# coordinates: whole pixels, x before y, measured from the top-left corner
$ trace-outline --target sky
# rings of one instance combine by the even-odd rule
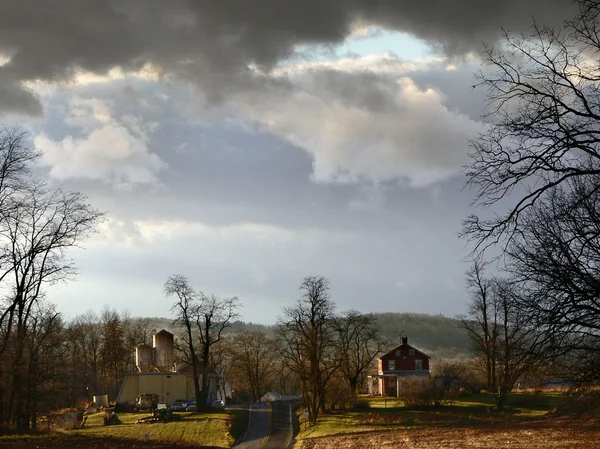
[[[299,298],[302,278],[318,274],[331,280],[331,296],[340,311],[441,313],[450,317],[465,313],[468,299],[464,279],[469,246],[457,237],[463,219],[473,211],[462,168],[468,161],[468,141],[487,129],[482,117],[486,93],[473,87],[485,44],[502,46],[502,29],[529,34],[534,16],[538,24],[558,25],[572,14],[573,4],[565,0],[432,0],[428,2],[373,0],[142,1],[60,0],[53,2],[3,0],[0,18],[0,123],[26,128],[30,145],[43,153],[36,173],[63,187],[85,193],[92,205],[107,213],[96,234],[70,253],[80,271],[75,281],[49,288],[47,296],[67,318],[106,306],[138,316],[170,316],[170,303],[161,290],[170,274],[183,274],[202,292],[241,298],[243,320],[268,324]]]

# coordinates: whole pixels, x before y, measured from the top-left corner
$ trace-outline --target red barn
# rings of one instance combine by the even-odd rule
[[[371,376],[378,379],[379,393],[382,396],[397,396],[400,388],[400,382],[402,378],[412,377],[425,378],[429,378],[430,374],[430,369],[429,364],[431,357],[412,346],[408,344],[408,338],[403,336],[401,345],[396,347],[378,359],[378,371],[377,376]],[[370,384],[370,390],[372,390],[372,384]]]

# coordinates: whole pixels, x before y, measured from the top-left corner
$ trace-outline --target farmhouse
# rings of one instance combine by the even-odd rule
[[[411,377],[424,378],[429,378],[430,374],[429,364],[431,357],[414,347],[408,344],[408,337],[402,337],[402,344],[396,347],[378,359],[378,375],[370,376],[371,380],[376,379],[378,383],[378,394],[382,396],[398,396],[401,386],[401,381]],[[373,381],[369,382],[369,394],[373,395]]]
[[[136,346],[136,360],[137,372],[126,373],[116,401],[118,404],[133,403],[140,394],[158,394],[160,402],[164,402],[170,405],[178,399],[191,401],[195,399],[192,370],[190,366],[184,363],[178,365],[174,365],[174,335],[164,329],[153,335],[153,346],[143,344]],[[217,400],[218,382],[218,375],[213,370],[210,375],[208,393],[208,400]],[[200,374],[200,383],[202,374]]]

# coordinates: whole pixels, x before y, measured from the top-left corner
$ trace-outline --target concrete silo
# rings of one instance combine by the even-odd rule
[[[174,335],[164,329],[153,335],[154,357],[154,365],[159,372],[167,372],[172,370],[173,363],[174,343]]]
[[[153,348],[146,344],[141,344],[136,347],[136,365],[140,373],[141,372],[148,372],[152,369],[153,363]]]

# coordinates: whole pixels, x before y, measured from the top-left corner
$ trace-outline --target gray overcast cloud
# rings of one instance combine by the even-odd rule
[[[342,309],[355,308],[365,311],[414,311],[454,315],[464,311],[464,244],[455,237],[468,210],[470,192],[462,192],[461,168],[467,161],[467,140],[486,128],[480,120],[484,93],[471,89],[483,42],[498,43],[503,30],[527,32],[534,16],[539,23],[557,24],[571,15],[572,3],[565,0],[497,1],[469,0],[417,2],[406,0],[113,1],[6,1],[0,3],[0,114],[6,124],[19,124],[30,130],[31,144],[44,153],[39,169],[53,181],[88,194],[93,204],[109,213],[85,251],[73,252],[81,273],[76,282],[54,288],[49,295],[65,313],[74,314],[106,304],[131,310],[134,315],[168,315],[169,304],[162,295],[162,284],[170,273],[187,274],[199,289],[242,298],[244,319],[268,323],[295,297],[302,277],[319,273],[332,279],[332,295]],[[403,33],[406,44],[394,44],[396,32]],[[369,38],[369,51],[355,52]],[[424,56],[408,57],[408,47]]]
[[[68,80],[78,68],[102,74],[116,66],[136,70],[149,63],[163,74],[172,74],[197,83],[210,98],[243,89],[274,88],[272,78],[258,75],[249,68],[250,63],[267,72],[281,60],[292,55],[296,46],[302,44],[335,44],[343,41],[359,21],[409,33],[439,47],[448,54],[459,55],[480,50],[482,42],[494,42],[500,35],[500,26],[515,31],[524,31],[530,26],[533,15],[541,23],[554,24],[569,16],[573,4],[565,0],[537,0],[521,1],[469,0],[416,2],[409,0],[309,0],[300,2],[293,0],[262,0],[242,2],[236,0],[162,1],[118,0],[41,2],[30,0],[4,0],[1,5],[0,24],[0,50],[10,57],[10,61],[0,68],[0,103],[3,108],[20,108],[19,112],[40,113],[40,107],[17,88],[20,81],[40,79],[55,81]]]

